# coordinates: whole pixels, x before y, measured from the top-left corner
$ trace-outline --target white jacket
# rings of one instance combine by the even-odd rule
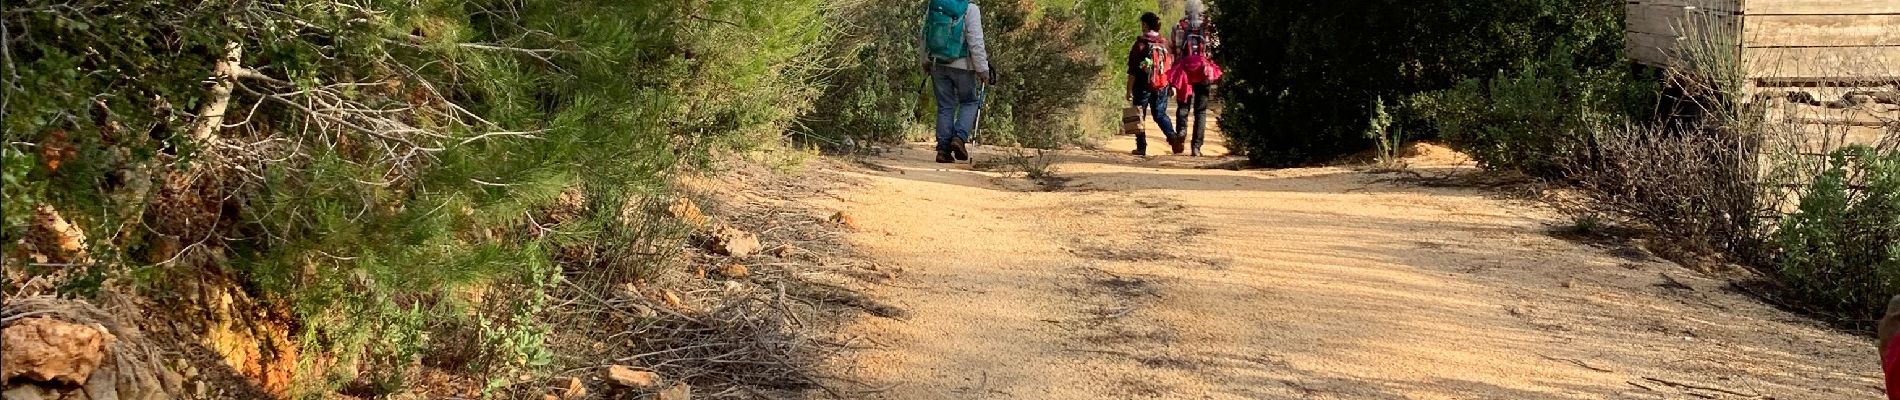
[[[982,28],[983,27],[981,10],[977,4],[972,3],[968,7],[965,16],[964,34],[967,48],[971,56],[955,60],[942,66],[977,72],[979,74],[986,74],[990,73],[989,57]],[[919,52],[922,62],[926,64],[934,64],[930,59],[924,40],[920,33],[919,38]]]

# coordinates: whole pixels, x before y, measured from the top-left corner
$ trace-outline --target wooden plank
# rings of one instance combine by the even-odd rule
[[[1832,47],[1849,46],[1889,46],[1900,45],[1900,14],[1885,15],[1751,15],[1746,17],[1744,45],[1750,47],[1772,47],[1795,46],[1809,47],[1826,46]],[[1900,0],[1891,0],[1897,4]]]
[[[1677,47],[1678,37],[1671,35],[1663,35],[1635,32],[1626,33],[1626,50],[1629,57],[1639,63],[1656,66],[1668,66],[1677,65],[1678,60],[1674,56]]]
[[[1900,87],[1900,77],[1892,77],[1880,78],[1869,78],[1757,78],[1752,81],[1762,87],[1803,88],[1828,88],[1832,89],[1845,88],[1860,90],[1878,89],[1883,90],[1895,87]]]
[[[1839,79],[1872,80],[1900,79],[1900,46],[1866,46],[1862,47],[1790,48],[1749,48],[1743,50],[1746,77],[1753,79]]]
[[[1900,14],[1900,1],[1892,0],[1748,0],[1743,9],[1746,14],[1755,15],[1860,15],[1883,14]]]
[[[1734,14],[1740,12],[1743,8],[1740,0],[1629,0],[1628,4],[1638,4],[1656,6],[1669,6],[1681,8],[1688,7],[1706,11]]]
[[[1708,33],[1723,35],[1730,35],[1736,32],[1735,23],[1738,19],[1733,15],[1712,13],[1676,6],[1637,4],[1628,4],[1626,8],[1626,32],[1632,32],[1668,35],[1691,36]]]

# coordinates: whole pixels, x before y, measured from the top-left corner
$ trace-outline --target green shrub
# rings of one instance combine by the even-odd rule
[[[481,376],[509,378],[546,367],[547,297],[577,265],[556,264],[555,252],[645,234],[664,236],[638,239],[665,244],[677,232],[622,232],[604,228],[623,223],[620,211],[639,196],[665,191],[671,171],[709,163],[714,150],[769,147],[818,96],[810,50],[820,41],[822,1],[712,0],[683,4],[657,0],[550,2],[463,0],[341,2],[302,0],[206,3],[23,1],[0,9],[9,32],[4,109],[2,255],[19,257],[16,245],[31,225],[29,209],[45,204],[64,213],[86,234],[93,262],[73,268],[107,277],[138,277],[158,292],[205,273],[229,277],[268,308],[287,310],[306,353],[335,359],[334,371],[300,371],[298,391],[317,392],[356,381],[382,394],[400,387],[410,365],[431,360],[444,341],[480,352],[465,365]],[[223,125],[203,139],[186,133],[205,119],[194,114],[213,99],[204,83],[229,44],[243,51],[240,64],[256,73],[237,79]],[[652,263],[656,257],[614,257],[614,263]],[[645,265],[585,265],[639,272]],[[8,259],[9,277],[22,261]]]
[[[989,88],[979,134],[983,143],[1058,148],[1114,132],[1122,90],[1120,60],[1138,28],[1135,18],[1149,2],[1136,0],[1087,0],[1076,2],[1021,0],[978,0],[984,11],[986,36],[998,82]],[[930,137],[904,137],[907,132],[925,132],[936,116],[932,97],[918,62],[917,48],[922,3],[843,1],[829,15],[832,43],[826,54],[835,71],[824,75],[825,94],[799,130],[820,143],[889,143]],[[1103,108],[1110,111],[1095,113],[1089,107]]]
[[[1847,149],[1833,154],[1829,169],[1815,180],[1801,201],[1798,212],[1785,219],[1773,239],[1781,251],[1778,267],[1783,283],[1805,302],[1856,320],[1873,320],[1883,313],[1889,297],[1900,293],[1900,151],[1881,152],[1862,146]]]
[[[1414,117],[1434,128],[1439,138],[1455,149],[1470,155],[1484,167],[1524,172],[1539,176],[1556,177],[1566,159],[1577,157],[1570,152],[1582,151],[1592,131],[1631,124],[1633,116],[1642,115],[1652,103],[1657,84],[1631,78],[1625,68],[1588,68],[1576,65],[1568,50],[1560,49],[1545,59],[1524,66],[1514,73],[1501,73],[1489,79],[1467,79],[1446,90],[1423,93],[1413,97],[1410,106]]]

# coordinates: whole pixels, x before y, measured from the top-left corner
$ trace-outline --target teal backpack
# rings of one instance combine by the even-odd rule
[[[924,39],[928,54],[932,62],[942,65],[970,56],[964,34],[965,26],[964,18],[969,6],[970,0],[930,0],[924,23]]]

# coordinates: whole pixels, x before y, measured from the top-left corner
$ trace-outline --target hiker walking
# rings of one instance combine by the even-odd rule
[[[923,69],[931,78],[937,110],[935,129],[937,144],[936,163],[948,163],[969,159],[968,145],[983,101],[978,85],[993,83],[994,77],[989,64],[989,57],[983,33],[980,7],[969,0],[928,0],[922,36]]]
[[[1151,12],[1141,15],[1140,20],[1144,32],[1134,43],[1128,55],[1128,79],[1126,97],[1136,108],[1149,108],[1155,122],[1160,128],[1175,154],[1180,154],[1183,150],[1176,126],[1170,123],[1167,111],[1167,99],[1171,85],[1169,72],[1173,65],[1173,56],[1165,38],[1160,34],[1161,24],[1160,17]],[[1147,156],[1147,140],[1145,131],[1136,133],[1136,149],[1130,153],[1137,156]]]
[[[1192,155],[1196,157],[1202,156],[1201,150],[1205,139],[1207,102],[1212,90],[1212,84],[1219,79],[1222,70],[1213,63],[1211,52],[1217,43],[1216,28],[1206,17],[1206,8],[1201,0],[1188,0],[1185,9],[1185,15],[1172,31],[1170,37],[1176,62],[1174,75],[1178,101],[1175,130],[1186,136],[1189,122],[1193,122],[1192,141]],[[1190,121],[1190,107],[1192,112]]]

